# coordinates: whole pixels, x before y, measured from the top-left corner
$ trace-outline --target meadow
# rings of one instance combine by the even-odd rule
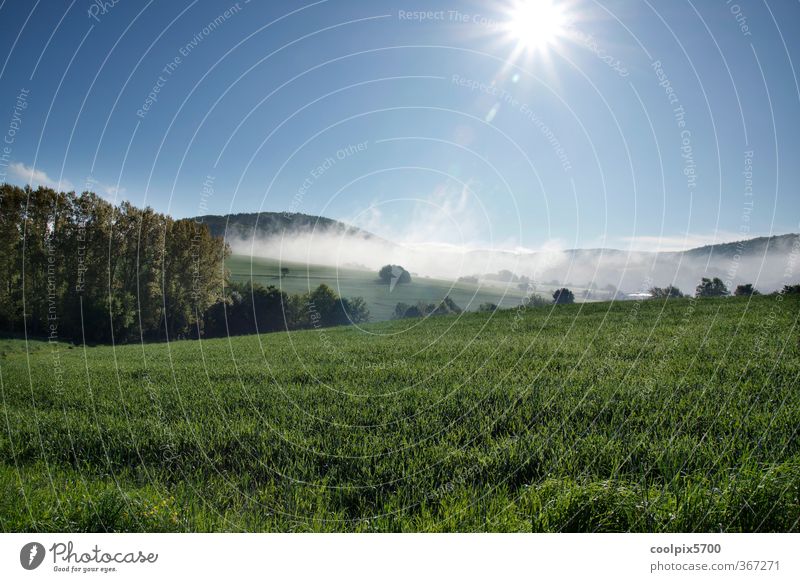
[[[0,529],[4,531],[605,531],[798,531],[800,515],[800,361],[797,295],[744,298],[592,303],[480,313],[224,339],[96,347],[17,340],[0,340],[0,380],[3,427],[0,431]]]
[[[377,272],[364,269],[293,263],[274,259],[233,255],[226,260],[226,266],[230,271],[230,280],[259,283],[266,286],[272,285],[291,295],[306,293],[324,283],[336,291],[339,296],[349,298],[360,296],[366,300],[372,321],[385,321],[392,318],[397,303],[415,304],[419,301],[438,304],[448,294],[463,310],[476,311],[481,303],[489,302],[504,307],[517,307],[525,296],[525,291],[519,289],[516,283],[487,282],[477,284],[414,276],[410,284],[400,284],[391,289],[378,279]],[[290,270],[287,275],[281,277],[280,268],[285,267]]]

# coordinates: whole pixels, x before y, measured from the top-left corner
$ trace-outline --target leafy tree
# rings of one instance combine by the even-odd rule
[[[497,311],[498,307],[498,305],[494,303],[488,302],[486,302],[479,305],[478,310],[480,312],[493,312]]]
[[[321,284],[308,295],[308,304],[309,318],[313,327],[337,325],[341,324],[341,310],[339,298],[333,289],[325,284]]]
[[[391,284],[393,280],[397,284],[411,283],[411,278],[410,273],[400,266],[388,264],[382,267],[379,271],[378,275],[380,280],[387,284]]]
[[[679,298],[684,297],[684,294],[675,286],[670,285],[664,288],[660,287],[652,287],[649,291],[653,299],[662,299]]]
[[[309,324],[313,327],[324,327],[366,322],[369,318],[369,312],[365,300],[360,297],[349,299],[341,298],[329,286],[322,284],[309,294],[307,300]]]
[[[720,297],[730,295],[727,287],[721,279],[716,277],[712,279],[706,278],[702,278],[700,283],[696,288],[696,297]]]
[[[342,298],[341,301],[344,314],[346,315],[347,321],[342,323],[349,323],[356,324],[368,322],[370,318],[370,313],[366,302],[363,297],[356,297],[352,298]]]
[[[760,295],[760,293],[754,288],[753,284],[742,284],[738,285],[734,291],[733,296],[747,296]]]
[[[570,304],[574,303],[574,293],[567,288],[560,288],[553,292],[553,302],[556,304]]]
[[[792,285],[784,285],[784,286],[781,292],[783,294],[800,294],[800,284],[794,284]]]
[[[193,330],[202,331],[205,311],[220,299],[225,276],[224,259],[229,251],[221,238],[212,237],[206,225],[187,221],[175,221],[148,208],[140,209],[127,202],[115,206],[89,192],[81,194],[58,192],[42,187],[35,189],[0,184],[0,271],[3,277],[0,287],[0,329],[17,332],[22,326],[22,303],[24,299],[27,329],[30,334],[92,342],[124,342],[134,338],[155,338],[187,334]]]
[[[285,277],[289,275],[290,271],[291,270],[287,267],[281,267],[280,272],[281,277]]]

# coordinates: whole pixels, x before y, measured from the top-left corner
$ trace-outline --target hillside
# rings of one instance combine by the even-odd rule
[[[483,303],[490,302],[505,307],[516,307],[522,300],[525,294],[515,285],[479,285],[418,276],[413,277],[411,283],[390,287],[378,279],[376,271],[357,268],[302,264],[272,259],[234,255],[225,262],[233,281],[253,281],[266,286],[272,285],[290,294],[305,293],[324,283],[331,287],[342,297],[364,297],[370,310],[371,321],[384,321],[392,318],[397,304],[402,302],[413,305],[420,301],[428,303],[439,303],[448,295],[462,309],[474,311]],[[281,276],[281,268],[289,269],[288,274]]]

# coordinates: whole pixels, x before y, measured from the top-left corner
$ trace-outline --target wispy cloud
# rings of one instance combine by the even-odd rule
[[[480,227],[482,215],[485,223],[485,213],[479,206],[476,191],[482,186],[473,180],[462,184],[444,183],[440,184],[431,192],[416,198],[410,198],[385,206],[378,202],[373,202],[369,207],[350,217],[346,217],[343,221],[398,243],[407,245],[428,244],[452,244],[465,245],[478,238],[482,231]],[[397,205],[401,206],[408,219],[399,217]]]
[[[99,193],[103,194],[107,197],[112,199],[116,201],[119,198],[123,198],[127,192],[125,188],[116,185],[106,184],[99,181],[96,185],[96,189],[99,190]]]
[[[73,184],[69,180],[65,179],[57,180],[50,177],[45,171],[28,166],[20,162],[14,162],[9,165],[10,174],[18,181],[35,187],[40,185],[62,191],[70,191],[75,189]],[[126,196],[127,192],[126,188],[115,184],[110,184],[89,178],[87,182],[82,189],[87,189],[107,199],[112,202],[118,202]]]
[[[44,186],[60,190],[64,190],[68,191],[73,189],[72,183],[67,180],[55,180],[51,178],[42,170],[27,166],[20,162],[12,162],[9,167],[10,172],[16,179],[32,186]]]

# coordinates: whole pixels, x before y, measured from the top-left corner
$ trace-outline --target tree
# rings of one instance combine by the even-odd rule
[[[527,307],[542,307],[552,305],[554,301],[548,300],[548,299],[537,294],[533,294],[525,300],[524,305]]]
[[[332,288],[325,284],[321,284],[309,294],[307,303],[312,327],[324,327],[333,325],[337,325],[341,323],[341,304],[338,296]]]
[[[574,293],[567,288],[561,288],[555,291],[554,291],[552,296],[555,304],[570,304],[574,303]]]
[[[498,305],[494,303],[488,302],[486,302],[479,305],[478,310],[480,312],[494,312],[498,309]]]
[[[281,267],[280,272],[281,277],[285,277],[289,275],[290,269],[287,267]]]
[[[696,297],[721,297],[729,295],[727,287],[721,279],[716,277],[712,279],[702,278],[700,283],[696,288]]]
[[[411,274],[402,267],[398,265],[393,265],[389,264],[380,269],[378,275],[380,280],[389,285],[398,284],[411,283]]]
[[[358,324],[368,322],[370,318],[370,313],[366,303],[363,297],[355,297],[350,299],[342,298],[341,300],[343,311],[347,318],[347,323]]]
[[[800,294],[800,284],[794,284],[792,285],[784,285],[783,289],[782,289],[781,293],[785,295],[788,294]]]
[[[430,304],[428,309],[429,314],[434,315],[459,314],[464,311],[448,296],[445,296],[443,300],[438,305]],[[430,309],[431,306],[434,309]]]
[[[212,237],[207,225],[189,220],[176,221],[149,208],[140,209],[125,201],[116,207],[92,193],[56,192],[48,188],[24,189],[6,184],[0,186],[0,282],[0,330],[19,332],[24,312],[28,334],[91,342],[124,342],[134,338],[161,338],[166,331],[173,335],[183,335],[193,330],[202,331],[206,311],[221,299],[222,283],[226,276],[224,260],[229,251],[222,238]]]
[[[649,292],[654,299],[661,299],[680,298],[684,296],[680,289],[674,286],[670,285],[664,288],[658,287],[649,288]]]
[[[309,324],[313,327],[324,327],[368,322],[370,314],[365,300],[360,297],[348,299],[339,297],[329,286],[322,284],[309,294],[307,298],[307,312]]]
[[[398,303],[395,308],[395,318],[405,318],[422,317],[452,314],[459,314],[464,311],[447,295],[439,304],[431,303],[427,304],[421,301],[411,307],[404,303]]]
[[[738,285],[734,291],[734,296],[746,296],[761,295],[753,286],[753,284],[742,284]]]
[[[425,317],[428,306],[422,302],[418,302],[417,304],[409,307],[406,311],[403,317],[408,318],[421,317]]]

